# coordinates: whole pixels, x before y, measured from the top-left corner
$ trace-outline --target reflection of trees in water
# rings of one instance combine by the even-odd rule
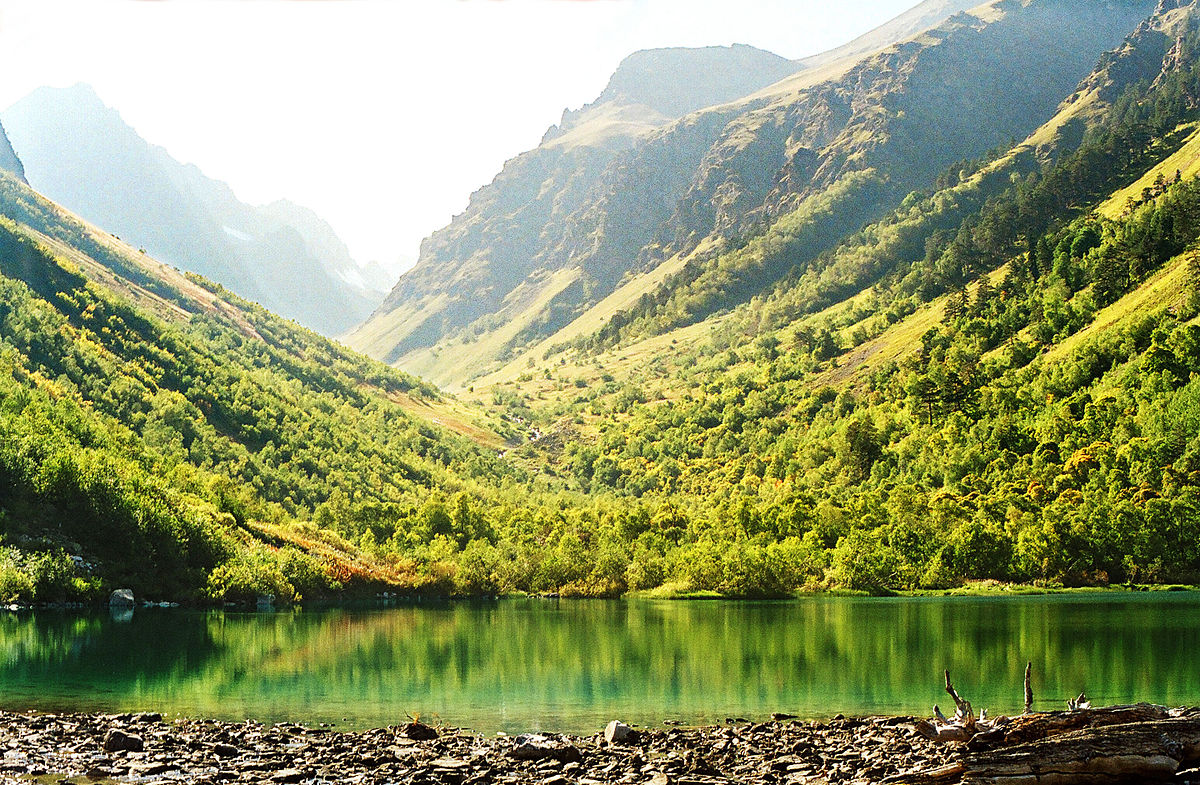
[[[1052,598],[882,600],[849,598],[809,598],[787,603],[564,601],[529,601],[270,614],[138,612],[130,623],[67,616],[7,617],[3,623],[4,680],[69,677],[85,685],[103,679],[114,695],[133,694],[214,711],[233,704],[253,715],[304,717],[323,706],[347,707],[372,722],[390,723],[408,712],[502,706],[536,712],[538,707],[616,708],[646,712],[650,721],[667,711],[706,717],[784,710],[825,714],[831,711],[925,711],[939,696],[940,672],[947,667],[974,704],[997,711],[1019,711],[1023,663],[1034,661],[1039,698],[1065,697],[1085,689],[1099,700],[1189,702],[1200,699],[1200,677],[1190,659],[1200,643],[1200,616],[1194,597]]]
[[[202,621],[203,614],[147,610],[138,610],[129,620],[115,619],[108,614],[84,615],[67,612],[45,611],[0,615],[0,648],[2,683],[36,681],[43,678],[76,680],[83,684],[99,676],[119,690],[122,684],[170,677],[189,670],[220,653]]]
[[[717,702],[731,707],[800,706],[815,710],[859,706],[923,707],[937,697],[941,668],[948,667],[998,709],[1016,710],[1024,661],[1035,661],[1045,697],[1086,689],[1127,697],[1166,699],[1165,686],[1195,697],[1200,685],[1188,658],[1200,640],[1197,622],[1171,624],[1186,604],[1086,598],[876,600],[813,598],[790,603],[513,602],[285,616],[273,623],[225,618],[217,638],[228,656],[212,666],[224,670],[232,657],[242,660],[241,672],[281,681],[306,673],[331,688],[355,692],[370,700],[390,698],[414,701],[432,694],[451,702],[532,698],[545,702],[605,700],[647,701],[672,705]]]

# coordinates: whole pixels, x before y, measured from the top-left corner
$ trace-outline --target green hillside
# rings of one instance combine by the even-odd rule
[[[107,238],[4,175],[0,184],[0,377],[0,473],[0,517],[5,529],[7,597],[76,596],[120,584],[148,593],[240,597],[269,589],[283,597],[379,584],[413,589],[432,579],[408,565],[378,561],[344,540],[326,524],[334,508],[411,510],[474,490],[475,477],[486,477],[489,489],[527,480],[527,474],[496,459],[495,452],[432,422],[438,419],[493,446],[504,441],[479,413],[470,418],[426,384],[360,357],[197,278],[184,276]],[[42,558],[55,561],[50,578],[39,573]],[[95,569],[72,571],[72,555]]]

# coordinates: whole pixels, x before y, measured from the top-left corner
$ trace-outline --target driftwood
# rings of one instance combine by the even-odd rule
[[[977,721],[970,702],[962,698],[953,686],[950,672],[945,670],[945,689],[955,703],[956,709],[954,717],[950,720],[943,714],[938,704],[933,706],[934,720],[922,720],[916,723],[915,730],[921,735],[938,742],[964,742],[970,740],[980,731],[991,731],[998,720],[987,720],[985,708]]]
[[[1024,675],[1024,714],[1028,715],[1032,713],[1033,695],[1031,680],[1032,661],[1027,663]]]
[[[1032,713],[1031,663],[1026,666],[1024,684],[1025,713],[1017,717],[988,718],[985,710],[976,720],[971,705],[956,692],[946,671],[946,690],[958,707],[953,718],[947,719],[936,705],[933,720],[918,720],[915,731],[934,741],[961,744],[960,760],[955,764],[935,769],[910,772],[888,778],[889,785],[1090,785],[1094,783],[1167,782],[1185,768],[1200,763],[1200,709],[1172,710],[1148,704],[1093,709],[1084,694],[1068,702],[1068,711]]]
[[[1185,764],[1195,761],[1200,750],[1200,718],[1193,716],[1086,728],[1024,744],[966,753],[962,781],[964,785],[1016,785],[1020,783],[1036,783],[1040,785],[1068,785],[1127,781],[1148,782],[1169,780]]]
[[[982,750],[1033,742],[1074,731],[1107,726],[1149,722],[1171,718],[1171,714],[1164,707],[1147,704],[1138,704],[1131,706],[1118,706],[1087,710],[1030,714],[1012,719],[1003,729],[999,737],[983,738],[981,733],[970,740],[970,749]]]

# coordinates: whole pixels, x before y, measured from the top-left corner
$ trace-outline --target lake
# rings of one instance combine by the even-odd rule
[[[762,718],[777,711],[818,718],[842,714],[929,713],[934,702],[946,706],[942,670],[948,667],[962,696],[993,714],[1020,712],[1025,661],[1033,661],[1037,709],[1064,708],[1066,699],[1085,690],[1097,705],[1143,700],[1174,705],[1200,703],[1200,593],[1144,593],[995,598],[807,598],[783,602],[521,600],[266,613],[140,608],[130,616],[44,611],[0,614],[0,708],[11,710],[152,711],[238,720],[328,722],[349,730],[401,723],[409,716],[486,732],[546,730],[592,733],[614,718],[657,727],[666,719],[712,724],[728,717]]]

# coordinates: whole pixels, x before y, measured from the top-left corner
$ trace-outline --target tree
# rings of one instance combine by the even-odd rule
[[[845,434],[845,457],[843,461],[854,480],[861,481],[869,477],[873,466],[882,453],[878,431],[869,417],[856,417],[848,423]]]

